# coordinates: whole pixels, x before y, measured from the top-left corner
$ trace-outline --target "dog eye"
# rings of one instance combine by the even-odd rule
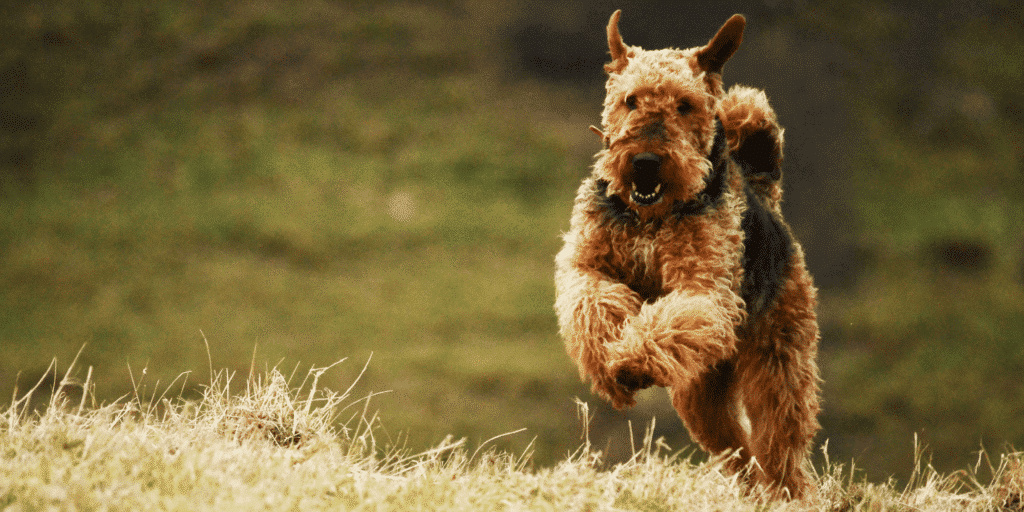
[[[635,95],[630,95],[626,97],[625,103],[627,107],[631,110],[636,110],[637,106],[637,99]]]
[[[681,100],[676,110],[682,115],[687,115],[693,108],[691,104],[685,100]]]

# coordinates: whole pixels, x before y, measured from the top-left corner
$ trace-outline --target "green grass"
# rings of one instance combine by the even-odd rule
[[[1023,423],[1007,418],[1018,413],[1024,394],[1017,377],[1024,369],[1024,348],[1019,341],[1024,325],[1019,228],[1024,221],[1024,194],[1009,124],[996,120],[986,125],[968,125],[980,142],[976,144],[936,144],[921,136],[898,134],[901,127],[873,108],[864,107],[865,147],[856,159],[868,184],[857,190],[856,208],[862,247],[871,259],[869,272],[854,289],[823,302],[824,315],[838,326],[842,348],[825,358],[826,394],[842,389],[858,389],[833,406],[841,428],[856,437],[870,433],[871,453],[857,459],[875,468],[896,455],[905,465],[911,456],[906,441],[915,431],[942,450],[936,453],[935,464],[948,470],[964,459],[959,455],[1024,439]],[[974,244],[986,252],[978,268],[960,268],[943,261],[938,248],[955,243]]]
[[[550,283],[559,230],[576,180],[572,164],[561,155],[558,139],[535,134],[530,155],[518,156],[504,119],[468,114],[456,121],[478,136],[436,131],[439,121],[415,112],[410,120],[390,120],[416,141],[393,159],[327,148],[291,138],[307,117],[254,107],[243,114],[214,112],[173,133],[160,127],[167,120],[141,129],[142,143],[117,150],[107,177],[67,169],[80,180],[41,184],[34,195],[14,198],[5,261],[4,326],[14,349],[3,364],[8,370],[37,368],[40,353],[66,357],[71,344],[89,343],[88,363],[104,368],[145,365],[166,381],[171,363],[201,364],[201,330],[209,337],[217,359],[245,364],[255,346],[262,360],[310,361],[340,350],[375,356],[387,365],[405,369],[400,375],[370,375],[369,383],[399,387],[425,381],[441,397],[452,395],[475,379],[500,380],[513,376],[512,386],[541,374],[564,374],[563,386],[577,380],[556,339]],[[344,98],[331,114],[336,123],[358,127],[374,115],[366,109],[345,113],[355,100]],[[439,417],[442,411],[419,407],[408,409],[409,419]],[[124,382],[98,381],[105,396],[124,393]],[[209,141],[210,133],[247,133],[231,140]],[[422,154],[420,143],[448,149]],[[481,411],[454,414],[473,417]]]
[[[342,393],[320,387],[326,376],[351,363],[341,362],[287,377],[276,368],[242,377],[226,370],[212,371],[201,398],[189,401],[174,393],[179,384],[147,388],[137,379],[131,395],[110,404],[95,405],[91,367],[84,382],[70,383],[67,373],[50,395],[46,413],[27,412],[27,397],[15,402],[0,414],[0,505],[6,510],[56,509],[203,510],[634,510],[646,511],[789,510],[1019,510],[1024,484],[1024,459],[1020,453],[1003,454],[998,461],[981,460],[968,471],[942,476],[919,458],[910,483],[902,490],[892,482],[871,485],[842,465],[829,462],[815,480],[818,490],[804,502],[769,502],[744,491],[735,476],[722,472],[720,461],[696,462],[654,438],[652,430],[636,441],[629,461],[609,466],[587,442],[553,465],[537,467],[529,449],[519,454],[493,449],[492,439],[477,443],[449,437],[423,452],[408,449],[400,438],[389,437],[372,405],[373,397],[357,398],[352,385]],[[68,398],[73,388],[85,390],[76,401]],[[586,405],[581,403],[580,415],[589,416]],[[35,388],[26,397],[47,390]]]

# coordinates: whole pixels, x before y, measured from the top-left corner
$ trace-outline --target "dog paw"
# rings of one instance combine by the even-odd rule
[[[614,394],[609,397],[610,404],[617,410],[626,410],[636,405],[636,402],[633,393],[627,392],[620,387]]]
[[[648,370],[641,365],[633,361],[624,361],[619,364],[614,365],[610,372],[616,383],[631,394],[637,391],[648,388],[657,384],[656,379],[652,376]]]
[[[635,405],[634,392],[630,391],[617,383],[612,379],[607,377],[603,377],[594,382],[594,391],[603,396],[615,409],[620,410],[627,409]]]
[[[629,391],[635,391],[645,389],[651,387],[656,381],[642,369],[628,366],[619,368],[615,373],[615,382]]]

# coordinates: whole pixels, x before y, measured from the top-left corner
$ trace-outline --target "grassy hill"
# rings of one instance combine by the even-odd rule
[[[240,375],[221,370],[212,374],[201,399],[187,402],[167,388],[145,393],[142,386],[119,402],[96,407],[90,394],[71,402],[60,384],[50,396],[50,407],[42,416],[25,412],[26,400],[15,403],[0,414],[0,507],[5,510],[80,509],[171,510],[589,510],[690,511],[905,510],[942,511],[1020,510],[1024,483],[1024,454],[1004,454],[997,462],[984,460],[971,470],[942,476],[920,460],[909,485],[901,490],[892,483],[869,484],[840,465],[829,463],[816,480],[819,490],[802,503],[770,502],[744,492],[735,476],[723,473],[718,462],[695,463],[684,454],[674,453],[650,430],[636,443],[629,461],[609,466],[588,442],[552,466],[536,467],[528,450],[520,455],[493,449],[489,442],[475,443],[449,437],[427,451],[412,451],[386,433],[370,405],[370,398],[324,390],[318,384],[332,368],[314,368],[297,385],[300,375],[285,376],[275,368],[263,373],[252,373],[243,381]]]

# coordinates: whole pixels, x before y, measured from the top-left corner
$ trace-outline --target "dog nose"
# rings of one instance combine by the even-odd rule
[[[646,152],[635,155],[632,160],[633,168],[635,172],[646,172],[657,171],[660,167],[661,157],[653,153]]]

